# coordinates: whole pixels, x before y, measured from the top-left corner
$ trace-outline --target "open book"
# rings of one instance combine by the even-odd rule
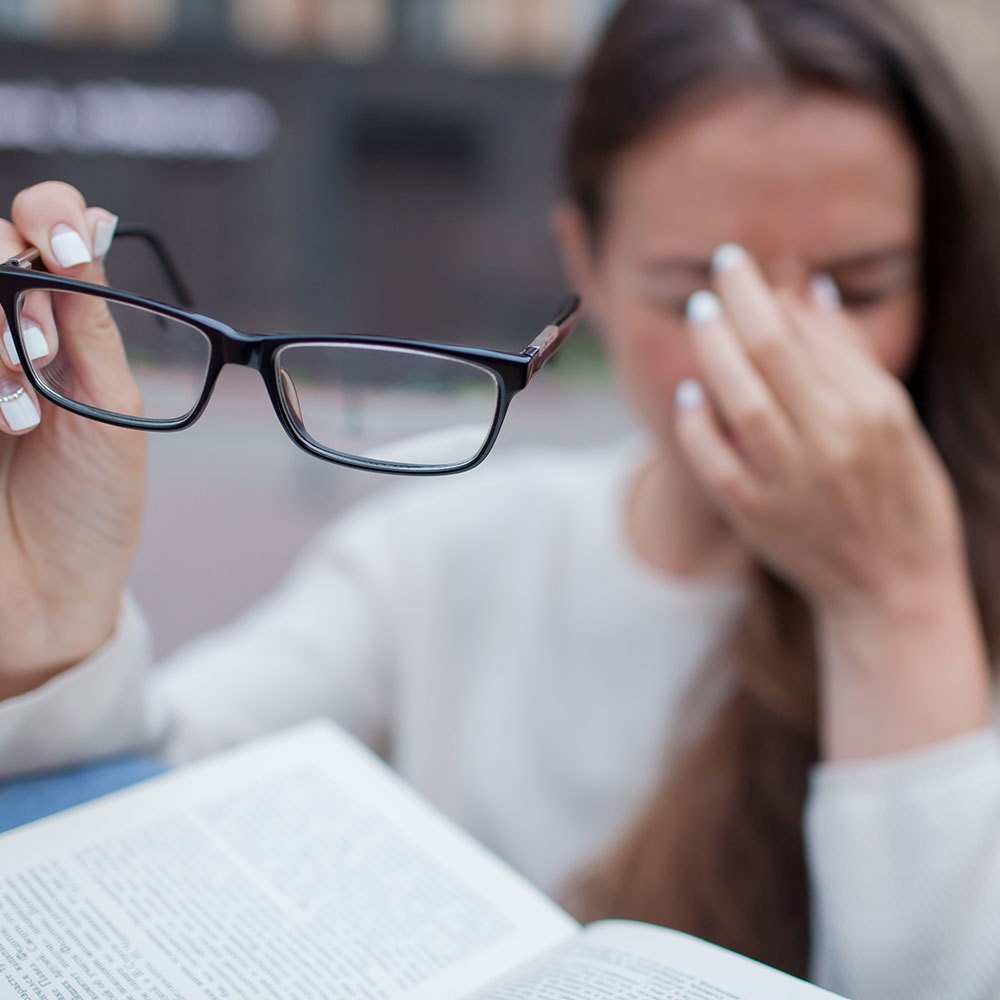
[[[0,836],[0,998],[127,998],[134,1000],[257,998],[348,1000],[604,1000],[804,1000],[832,994],[682,934],[637,923],[603,922],[584,928],[421,799],[370,751],[327,723],[309,723]]]

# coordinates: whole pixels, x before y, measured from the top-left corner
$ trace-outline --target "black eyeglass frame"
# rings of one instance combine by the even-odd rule
[[[427,476],[451,474],[474,468],[486,458],[496,441],[513,396],[522,390],[563,344],[580,318],[580,300],[575,294],[566,297],[546,327],[519,353],[437,343],[341,333],[248,333],[191,309],[191,297],[160,239],[144,226],[120,225],[115,236],[136,237],[146,242],[156,255],[178,299],[185,304],[184,308],[124,291],[49,273],[41,262],[39,251],[34,247],[0,264],[0,306],[7,316],[19,358],[28,358],[21,332],[18,304],[22,294],[35,290],[82,293],[97,296],[109,302],[140,308],[198,329],[210,343],[210,353],[201,394],[187,414],[175,419],[130,417],[83,404],[60,395],[41,381],[30,363],[21,365],[30,384],[41,397],[71,412],[106,424],[146,431],[180,431],[192,425],[205,410],[220,373],[227,364],[242,365],[259,371],[283,430],[298,447],[319,458],[340,465],[384,473]],[[443,465],[422,465],[366,458],[325,448],[312,439],[290,409],[280,388],[276,355],[288,346],[313,346],[330,344],[394,350],[462,361],[487,370],[497,383],[498,395],[491,429],[479,450],[467,461]]]

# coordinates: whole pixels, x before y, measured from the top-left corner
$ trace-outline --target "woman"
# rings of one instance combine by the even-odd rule
[[[191,646],[146,681],[141,621],[120,599],[141,508],[141,440],[44,408],[7,438],[0,665],[0,756],[8,773],[147,746],[181,760],[316,713],[336,717],[382,750],[415,785],[544,887],[566,893],[586,917],[624,914],[685,928],[856,997],[983,997],[1000,989],[1000,747],[990,719],[998,603],[997,350],[1000,204],[986,153],[946,75],[913,29],[874,0],[628,0],[610,25],[580,81],[566,155],[567,204],[557,214],[558,239],[648,435],[607,453],[531,453],[464,478],[385,495],[329,528],[269,602],[226,631]],[[108,216],[62,186],[43,185],[18,195],[2,253],[35,243],[53,269],[100,281],[96,226]],[[113,330],[80,328],[93,341],[95,365],[114,371]],[[4,391],[21,383],[9,364]]]
[[[938,947],[960,917],[974,922],[968,891],[982,857],[969,855],[961,874],[941,842],[932,849],[915,828],[912,843],[888,825],[931,795],[951,809],[954,786],[932,781],[933,770],[964,750],[949,738],[985,723],[990,713],[986,666],[997,644],[996,347],[1000,310],[995,278],[1000,252],[997,187],[972,124],[924,46],[881,5],[811,2],[667,3],[639,1],[623,9],[581,81],[566,161],[572,209],[563,220],[564,238],[593,308],[602,309],[613,352],[649,427],[660,430],[661,453],[636,482],[630,515],[636,546],[665,570],[711,569],[729,542],[756,562],[747,605],[715,658],[736,675],[708,725],[691,734],[666,783],[628,837],[578,890],[585,913],[618,912],[683,927],[799,972],[805,969],[811,901],[816,974],[852,996],[961,995],[953,969],[923,994],[900,968],[920,969],[922,948]],[[726,308],[701,294],[687,301],[698,280],[684,265],[735,234],[757,251],[776,296],[768,296],[759,270],[729,247],[716,254],[715,280]],[[978,769],[995,754],[993,733],[984,733],[984,746],[960,779],[987,785],[985,800],[995,804],[997,776]],[[838,285],[844,308],[809,317],[798,302],[811,270],[818,303],[830,302],[828,276]],[[814,891],[809,891],[800,826],[810,764],[818,754],[828,764],[815,770],[808,832]],[[864,161],[862,111],[882,117],[886,142],[874,167]],[[937,455],[917,431],[898,384],[864,363],[866,353],[904,382]],[[900,799],[877,826],[853,825],[877,792]],[[696,327],[686,335],[669,310],[686,302]],[[678,383],[676,415],[655,394]],[[993,995],[999,980],[987,977],[967,995]],[[875,898],[856,882],[873,876],[885,881]],[[936,916],[906,917],[908,906],[927,907],[933,897]],[[890,834],[901,841],[878,853],[871,838]],[[865,903],[889,908],[881,920],[863,918]],[[943,743],[924,763],[926,783],[920,782],[920,750]],[[709,402],[699,386],[681,381],[689,373],[704,378]],[[980,822],[965,843],[994,831]]]

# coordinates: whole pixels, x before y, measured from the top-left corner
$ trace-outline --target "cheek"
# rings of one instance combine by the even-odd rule
[[[644,423],[657,433],[670,431],[676,386],[682,381],[698,374],[684,321],[680,318],[646,309],[634,308],[609,317],[604,336],[606,344],[621,383]]]
[[[891,304],[867,317],[858,320],[860,326],[873,345],[877,359],[882,367],[898,378],[905,379],[910,372],[918,351],[923,315],[922,301],[916,293]]]

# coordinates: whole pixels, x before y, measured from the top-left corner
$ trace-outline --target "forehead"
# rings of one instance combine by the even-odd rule
[[[782,91],[759,93],[726,100],[678,123],[663,125],[625,151],[615,164],[608,186],[608,234],[652,252],[678,251],[708,253],[720,243],[738,241],[761,256],[850,253],[871,243],[916,240],[919,228],[920,185],[918,164],[907,136],[888,114],[859,100],[819,92],[791,93]]]

